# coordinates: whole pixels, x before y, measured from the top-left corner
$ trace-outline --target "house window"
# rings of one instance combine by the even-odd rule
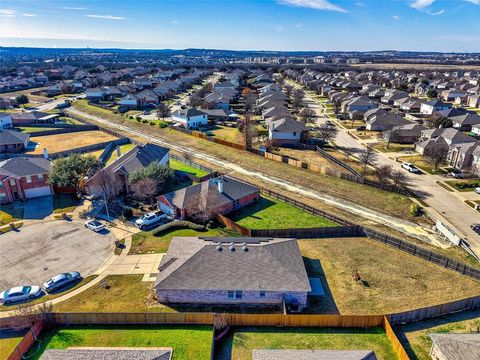
[[[296,136],[298,134],[295,132],[293,132],[293,136]]]
[[[44,175],[43,174],[39,174],[37,177],[39,181],[43,181],[44,179]]]
[[[265,291],[260,291],[260,295],[259,293],[260,298],[265,298]]]
[[[4,187],[4,185],[2,181],[0,181],[0,189]]]
[[[32,177],[30,176],[26,176],[26,181],[27,183],[31,183],[32,181]]]
[[[227,294],[227,298],[230,299],[234,299],[235,295],[234,297],[234,291],[228,291]]]
[[[238,208],[239,206],[239,200],[234,200],[233,204],[233,208]]]
[[[243,294],[242,291],[238,290],[236,291],[235,292],[235,299],[241,299],[243,298]]]
[[[16,184],[15,179],[11,178],[10,181],[9,179],[10,185],[15,186]]]

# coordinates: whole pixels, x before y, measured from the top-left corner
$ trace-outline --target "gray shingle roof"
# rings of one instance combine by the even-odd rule
[[[20,132],[11,130],[0,130],[0,145],[16,144],[21,143],[25,143],[30,137],[30,135],[25,133]]]
[[[269,123],[269,127],[272,131],[277,132],[298,132],[307,131],[308,129],[304,124],[291,118],[281,118],[283,119],[274,120],[270,122]]]
[[[151,163],[159,161],[169,152],[169,149],[153,144],[149,143],[142,146],[137,146],[135,147],[106,167],[111,169],[115,172],[120,170],[127,174],[142,168],[148,167]]]
[[[296,239],[270,239],[256,242],[248,241],[247,251],[242,250],[242,244],[234,243],[235,252],[230,250],[230,239],[226,238],[209,239],[180,237],[173,238],[168,251],[161,261],[159,269],[160,271],[155,284],[156,289],[195,290],[222,290],[310,292],[311,288]],[[219,243],[222,251],[217,250]]]
[[[51,168],[51,162],[44,158],[36,158],[18,157],[8,159],[0,162],[0,174],[17,178],[32,175],[45,174],[49,172]]]
[[[377,359],[373,351],[369,350],[287,350],[265,349],[261,349],[259,350],[253,350],[252,355],[252,360],[290,360],[294,359],[303,360],[375,360]]]
[[[457,334],[452,333],[448,334],[431,334],[429,335],[433,342],[436,349],[440,351],[444,355],[445,359],[458,360],[476,360],[480,359],[480,333],[474,334]]]
[[[41,360],[170,360],[172,352],[171,349],[162,349],[134,348],[130,349],[122,348],[123,349],[92,348],[84,349],[76,348],[74,349],[61,349],[63,350],[54,349],[46,350],[42,355]]]

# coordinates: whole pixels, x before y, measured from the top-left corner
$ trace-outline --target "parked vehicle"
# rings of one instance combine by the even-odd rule
[[[404,169],[405,169],[412,173],[419,174],[421,173],[419,169],[414,165],[410,163],[402,163],[401,167]]]
[[[366,126],[363,125],[356,128],[357,131],[362,131],[366,130]]]
[[[105,227],[103,224],[96,220],[90,220],[86,222],[85,223],[85,227],[86,227],[91,230],[97,232],[101,231],[105,229]]]
[[[476,232],[476,233],[480,235],[480,224],[472,224],[471,227],[472,230]]]
[[[135,221],[135,225],[141,229],[142,229],[154,224],[163,220],[167,220],[168,219],[168,215],[167,215],[161,211],[158,211],[154,212],[150,212],[145,214],[140,218],[136,220]]]
[[[60,289],[64,287],[78,282],[82,279],[79,272],[74,271],[72,272],[64,273],[57,275],[50,279],[45,282],[41,287],[48,293]]]
[[[15,302],[34,299],[42,294],[42,291],[39,286],[19,286],[4,291],[0,293],[0,303],[9,304]]]
[[[477,187],[473,190],[478,194],[480,194],[480,187]]]
[[[461,179],[465,177],[464,176],[462,172],[457,170],[453,170],[455,171],[450,172],[448,175],[452,177],[457,179]]]

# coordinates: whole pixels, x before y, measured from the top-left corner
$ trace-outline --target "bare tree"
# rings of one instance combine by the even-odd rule
[[[109,202],[116,196],[117,192],[116,183],[114,175],[110,171],[106,170],[101,170],[95,177],[95,182],[100,188],[101,195]]]
[[[396,170],[391,173],[391,179],[396,186],[404,186],[407,182],[407,177],[403,171]]]
[[[188,102],[188,104],[192,107],[199,107],[203,105],[204,101],[202,97],[201,97],[197,94],[193,94],[189,97]]]
[[[250,114],[252,111],[254,107],[255,103],[255,98],[253,94],[249,93],[246,97],[245,95],[244,102],[245,114]]]
[[[327,125],[328,124],[323,124],[318,127],[318,134],[324,143],[326,143],[332,140],[336,137],[338,131],[336,127]]]
[[[382,166],[378,166],[375,170],[375,174],[381,184],[385,184],[388,183],[392,176],[392,172],[393,170],[392,166],[388,165],[380,165]]]
[[[157,117],[162,118],[160,119],[165,120],[165,118],[170,116],[171,114],[171,110],[169,106],[163,102],[161,102],[158,106],[156,110]]]
[[[148,199],[151,205],[155,204],[154,203],[154,197],[157,192],[157,185],[158,187],[157,181],[151,178],[147,177],[136,182],[131,185],[131,189],[135,197],[142,199]]]
[[[390,143],[398,141],[399,130],[397,129],[392,129],[388,131],[384,131],[383,134],[382,134],[387,143],[386,145],[386,149],[389,149]]]
[[[360,152],[359,157],[360,162],[363,166],[363,172],[365,175],[366,171],[368,165],[373,166],[376,164],[377,160],[377,154],[374,149],[372,144],[369,144],[366,148]]]
[[[292,107],[295,112],[298,112],[300,108],[301,108],[304,106],[304,102],[303,100],[305,95],[303,90],[301,89],[297,89],[293,91],[292,96],[292,104],[291,102]]]
[[[440,164],[444,162],[446,160],[448,153],[448,148],[440,146],[439,146],[426,150],[423,155],[427,158],[427,159],[434,167],[434,171],[436,172]]]
[[[299,115],[300,115],[301,120],[306,124],[307,123],[313,122],[314,118],[315,120],[316,115],[315,111],[310,108],[306,107],[307,108],[302,109]]]
[[[293,88],[291,85],[285,85],[284,88],[284,92],[286,96],[290,98],[292,94]]]

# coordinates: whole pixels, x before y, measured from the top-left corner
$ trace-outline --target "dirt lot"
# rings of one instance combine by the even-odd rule
[[[36,95],[32,95],[32,92],[36,92],[45,89],[44,87],[40,88],[35,88],[24,90],[17,91],[13,92],[8,92],[1,95],[8,98],[13,97],[15,97],[19,95],[24,94],[28,96],[30,102],[32,102],[39,103],[44,102],[49,99],[48,97],[44,96]]]
[[[299,241],[301,252],[304,258],[309,275],[317,276],[322,279],[327,296],[312,306],[311,312],[327,312],[347,315],[360,314],[385,314],[404,311],[448,302],[480,294],[480,283],[474,280],[392,248],[367,238],[333,238],[329,239],[305,240]],[[352,275],[356,270],[362,281],[356,282]]]
[[[38,144],[34,150],[29,151],[26,153],[35,154],[43,154],[43,148],[47,148],[50,153],[54,153],[104,142],[116,140],[118,138],[102,131],[84,131],[82,132],[60,134],[37,137],[31,137],[30,141]]]

